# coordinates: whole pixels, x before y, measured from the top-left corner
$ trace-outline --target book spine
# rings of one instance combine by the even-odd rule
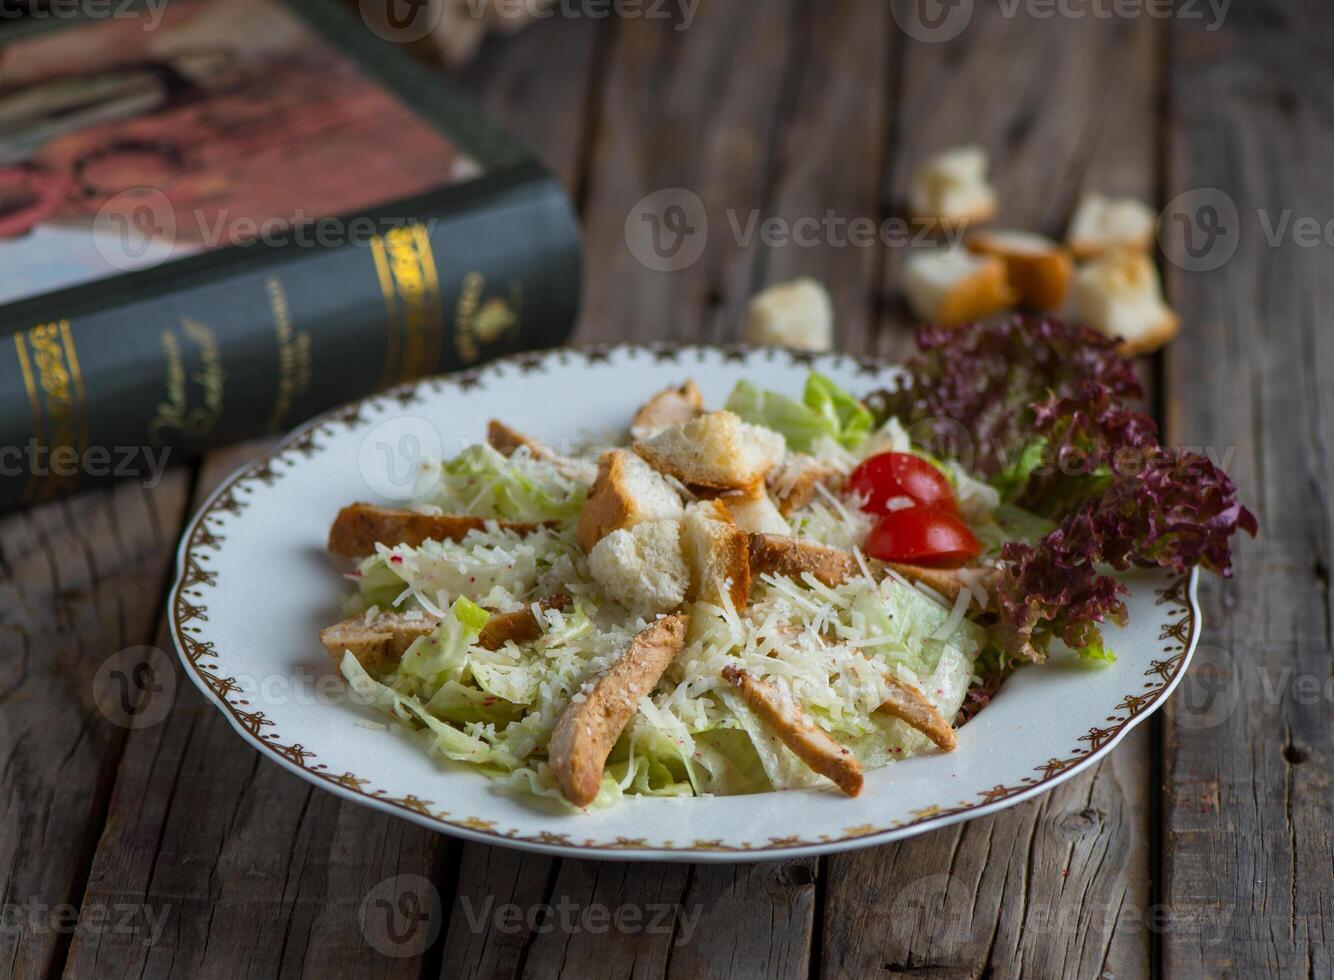
[[[0,310],[0,510],[36,503],[106,478],[129,477],[153,485],[167,466],[231,441],[281,432],[330,407],[424,375],[463,369],[508,352],[558,345],[567,339],[577,314],[580,262],[576,225],[567,199],[550,177],[535,168],[526,178],[493,179],[467,196],[449,195],[445,204],[400,207],[413,220],[369,220],[363,239],[323,248],[300,235],[199,256],[115,280],[105,288],[84,286]]]

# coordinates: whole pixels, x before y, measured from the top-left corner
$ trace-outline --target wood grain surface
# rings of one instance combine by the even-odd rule
[[[162,612],[177,538],[191,509],[230,471],[265,448],[250,443],[171,470],[159,487],[117,486],[0,520],[0,903],[0,971],[15,976],[811,977],[1334,976],[1334,754],[1331,442],[1334,438],[1334,233],[1301,237],[1293,221],[1334,219],[1334,12],[1317,0],[1233,4],[1218,24],[1202,4],[1197,17],[1043,15],[1033,4],[972,3],[968,28],[943,43],[914,40],[899,27],[904,5],[863,0],[702,2],[687,18],[556,16],[514,36],[489,40],[459,81],[546,161],[576,200],[585,227],[585,302],[576,340],[738,340],[747,297],[767,284],[809,274],[830,285],[840,349],[898,357],[911,345],[910,318],[896,290],[906,250],[897,226],[912,168],[927,153],[968,141],[988,147],[1002,204],[997,224],[1059,235],[1083,190],[1129,193],[1197,222],[1216,189],[1237,215],[1211,248],[1235,250],[1206,270],[1163,262],[1167,291],[1186,323],[1178,342],[1142,369],[1171,442],[1214,449],[1262,520],[1260,538],[1240,544],[1235,581],[1204,585],[1204,655],[1162,717],[1137,729],[1095,770],[1003,813],[879,848],[837,856],[733,866],[605,863],[544,857],[457,841],[331,797],[257,757],[174,667],[164,721],[131,731],[97,709],[93,677],[114,653],[146,644],[170,653]],[[674,188],[695,195],[708,221],[697,260],[673,272],[646,267],[627,246],[627,219],[646,195]],[[407,897],[422,927],[411,944],[385,942],[369,928],[367,911]],[[882,233],[869,248],[841,243],[826,229],[866,218]],[[743,234],[752,219],[815,229],[799,243]],[[638,927],[594,929],[577,917],[590,909],[636,910]]]

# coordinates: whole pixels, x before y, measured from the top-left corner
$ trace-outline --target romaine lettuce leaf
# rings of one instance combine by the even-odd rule
[[[874,419],[867,407],[823,376],[813,372],[808,377],[801,401],[761,388],[746,380],[737,383],[724,407],[749,423],[765,426],[782,434],[792,449],[809,453],[820,438],[828,437],[845,447],[851,448],[861,444],[870,433]]]

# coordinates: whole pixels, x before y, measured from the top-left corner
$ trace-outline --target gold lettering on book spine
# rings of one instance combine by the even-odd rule
[[[429,373],[439,365],[444,339],[444,317],[436,264],[427,231],[421,224],[409,224],[371,239],[371,250],[386,310],[386,354],[381,386],[402,382]]]
[[[296,331],[286,291],[280,278],[275,275],[266,279],[266,290],[274,323],[275,338],[278,360],[278,375],[274,405],[268,423],[269,431],[275,431],[282,428],[295,400],[309,392],[313,368],[311,353],[311,338],[308,331]]]
[[[221,418],[225,401],[227,374],[223,363],[221,350],[215,331],[208,325],[185,315],[179,322],[179,334],[171,328],[162,331],[159,336],[166,366],[165,391],[148,426],[149,437],[155,445],[163,444],[172,433],[178,433],[187,439],[197,439],[210,433]],[[198,368],[192,372],[187,369],[184,339],[194,344],[197,352]],[[200,389],[198,404],[191,404],[191,381]]]
[[[469,365],[480,358],[483,347],[504,343],[517,344],[520,323],[519,316],[522,295],[517,285],[512,286],[510,296],[486,296],[487,279],[479,272],[471,270],[463,278],[454,316],[454,343],[461,362]]]
[[[51,453],[67,447],[81,460],[88,447],[88,423],[84,380],[67,319],[37,325],[14,336],[16,351],[34,419],[34,438],[38,446],[45,446]],[[51,474],[52,466],[44,478],[36,472],[31,473],[25,491],[25,500],[53,494],[59,488],[60,478]],[[73,479],[77,482],[78,467],[75,462]]]

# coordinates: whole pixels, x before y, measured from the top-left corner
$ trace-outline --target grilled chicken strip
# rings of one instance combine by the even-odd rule
[[[377,679],[394,668],[410,645],[419,637],[428,635],[440,624],[437,618],[423,614],[413,617],[403,613],[384,612],[367,621],[365,616],[351,617],[321,631],[321,642],[337,666],[345,651],[351,651],[367,672]],[[508,640],[519,644],[539,639],[542,634],[542,623],[528,607],[514,612],[492,614],[479,635],[477,645],[488,650],[500,649]],[[543,609],[566,609],[571,597],[561,593],[542,600],[537,604]]]
[[[594,800],[599,790],[606,758],[623,730],[637,710],[640,700],[653,689],[684,644],[689,617],[679,613],[656,621],[633,637],[620,657],[585,691],[575,695],[555,726],[548,748],[550,768],[563,795],[576,806],[586,806]]]
[[[752,575],[770,573],[799,580],[804,572],[810,572],[817,580],[830,587],[836,586],[848,579],[862,574],[861,566],[852,553],[784,536],[756,533],[749,536],[749,561]]]
[[[328,550],[335,555],[352,558],[358,558],[373,554],[377,542],[388,546],[405,545],[416,547],[426,540],[461,541],[471,530],[483,530],[491,520],[500,527],[522,535],[534,533],[542,524],[457,515],[427,515],[408,510],[387,508],[365,503],[355,503],[341,509],[329,531]]]
[[[751,572],[756,575],[767,572],[799,580],[803,573],[808,572],[825,585],[836,586],[851,578],[864,574],[861,565],[853,553],[783,536],[751,533],[749,542]],[[865,565],[876,579],[883,578],[886,566],[910,581],[924,584],[949,599],[956,599],[964,587],[964,575],[973,570],[936,568],[902,563],[887,563],[868,558]],[[979,578],[984,591],[998,573],[988,570]]]
[[[978,583],[989,596],[993,585],[1001,573],[994,569],[984,569],[980,568],[966,569],[933,568],[924,566],[890,562],[887,566],[910,581],[925,585],[951,600],[957,599],[964,587],[964,573],[983,573],[977,576]]]
[[[953,751],[957,746],[957,737],[950,723],[925,697],[919,690],[904,682],[892,673],[887,673],[884,678],[889,688],[888,698],[876,709],[903,721],[926,736],[943,751]]]
[[[830,779],[847,795],[855,797],[860,793],[863,783],[863,774],[859,763],[852,753],[815,724],[776,686],[754,677],[745,670],[734,665],[729,665],[722,670],[723,677],[787,746],[813,770]]]

